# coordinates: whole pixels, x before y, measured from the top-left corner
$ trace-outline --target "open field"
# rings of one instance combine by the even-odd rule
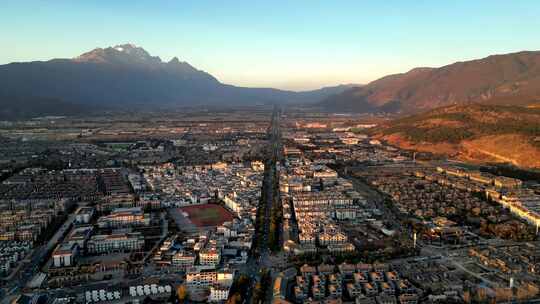
[[[201,205],[181,207],[181,211],[187,213],[190,221],[199,228],[212,226],[216,226],[220,225],[225,222],[233,220],[233,215],[227,210],[223,207],[219,205],[213,204],[205,204]]]

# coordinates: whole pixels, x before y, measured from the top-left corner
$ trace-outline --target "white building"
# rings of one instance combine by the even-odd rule
[[[66,243],[74,243],[78,244],[79,248],[81,249],[85,247],[87,241],[90,237],[93,231],[93,226],[81,226],[73,229],[69,234],[65,240]]]
[[[188,269],[194,266],[196,256],[194,255],[182,252],[180,252],[175,254],[172,258],[172,265],[181,269]]]
[[[53,260],[53,267],[69,267],[75,265],[75,260],[78,254],[79,248],[78,243],[63,243],[58,245],[54,251],[52,256]]]
[[[218,266],[221,260],[221,254],[219,250],[215,248],[211,248],[209,249],[204,249],[199,252],[199,261],[200,265],[211,266]]]
[[[338,208],[340,209],[336,209],[335,212],[334,217],[338,220],[344,220],[355,219],[356,217],[356,209],[352,208]]]
[[[230,287],[220,286],[221,285],[210,286],[210,294],[208,300],[210,302],[220,302],[225,301],[228,299]]]
[[[187,271],[186,276],[186,283],[188,287],[209,287],[217,282],[217,271],[205,271],[193,268]]]
[[[76,213],[75,222],[78,224],[86,224],[90,223],[92,216],[93,218],[94,212],[94,208],[90,207],[81,207],[77,209]]]
[[[243,210],[243,208],[241,202],[238,201],[237,196],[235,192],[228,194],[223,197],[223,201],[228,208],[237,214],[241,213]]]

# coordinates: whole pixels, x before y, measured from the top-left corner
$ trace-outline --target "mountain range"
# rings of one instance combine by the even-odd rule
[[[343,85],[302,92],[298,92],[266,88],[246,88],[224,84],[208,73],[197,69],[188,63],[175,58],[166,63],[158,57],[152,56],[142,48],[131,44],[125,44],[104,48],[98,48],[71,59],[58,59],[0,65],[0,107],[0,119],[38,115],[69,115],[79,112],[85,113],[90,109],[111,109],[129,107],[143,109],[147,108],[208,105],[218,105],[227,106],[283,103],[297,103],[318,102],[331,95],[340,93],[353,85]]]
[[[329,97],[319,104],[324,108],[330,111],[361,112],[385,112],[411,114],[454,104],[469,104],[474,103],[512,105],[523,105],[540,101],[540,51],[525,51],[516,53],[490,56],[482,59],[455,63],[438,68],[416,68],[401,74],[390,75],[371,82],[364,86],[352,88],[341,93]]]
[[[112,47],[98,48],[71,59],[57,59],[0,65],[0,119],[23,118],[44,115],[72,115],[106,109],[150,109],[189,106],[230,106],[266,104],[283,104],[308,105],[334,112],[375,112],[411,114],[455,104],[469,104],[522,105],[540,102],[540,52],[529,51],[491,56],[481,59],[455,63],[438,68],[416,68],[405,73],[386,76],[365,85],[343,85],[302,92],[298,92],[268,88],[248,88],[224,84],[207,72],[202,71],[175,57],[167,62],[132,44],[125,44]]]

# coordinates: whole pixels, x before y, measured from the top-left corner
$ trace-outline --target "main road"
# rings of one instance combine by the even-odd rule
[[[271,269],[269,242],[270,225],[271,217],[271,212],[275,198],[279,193],[279,187],[274,187],[278,183],[277,162],[282,158],[281,137],[279,108],[275,107],[272,116],[271,123],[268,129],[269,149],[265,165],[265,169],[262,192],[264,200],[259,207],[264,209],[262,214],[265,220],[256,222],[263,223],[263,227],[259,230],[261,234],[256,237],[261,241],[254,245],[260,245],[258,249],[259,255],[257,258],[251,257],[246,266],[244,274],[253,279],[252,282],[252,288],[250,288],[248,298],[245,302],[251,303],[252,291],[256,282],[260,280],[260,273],[262,269]],[[267,296],[271,297],[272,286],[263,286],[268,292]]]

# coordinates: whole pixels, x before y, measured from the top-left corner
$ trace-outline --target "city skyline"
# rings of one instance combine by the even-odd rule
[[[0,49],[0,63],[67,58],[72,58],[97,47],[105,47],[130,42],[167,61],[176,56],[198,68],[207,71],[225,83],[242,86],[302,90],[347,83],[367,83],[385,75],[404,72],[419,66],[438,67],[455,62],[481,58],[496,54],[539,49],[537,28],[540,24],[534,17],[540,13],[540,5],[530,1],[507,3],[502,1],[454,2],[451,6],[437,3],[406,4],[400,1],[380,4],[344,1],[338,6],[328,3],[300,1],[290,2],[221,4],[204,1],[177,3],[168,1],[135,4],[120,1],[104,6],[102,2],[84,3],[30,1],[20,4],[14,2],[5,4],[2,15],[3,43],[11,47]]]

